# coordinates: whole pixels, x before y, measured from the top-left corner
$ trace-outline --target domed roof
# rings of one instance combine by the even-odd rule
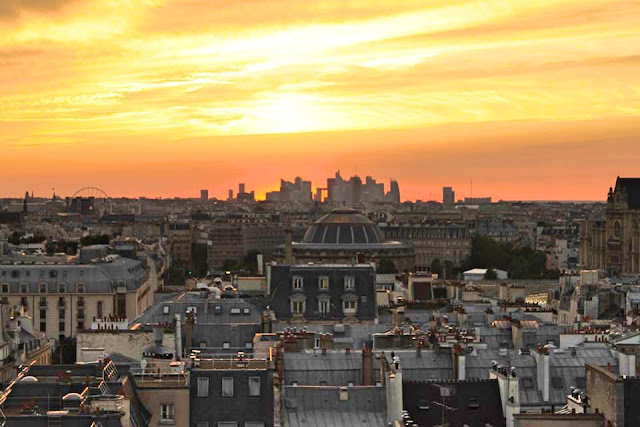
[[[64,401],[80,401],[82,400],[82,396],[80,394],[76,393],[68,393],[61,399]]]
[[[332,212],[322,217],[308,228],[302,243],[327,244],[377,244],[384,243],[384,238],[382,233],[378,226],[356,210],[345,208],[332,210]]]

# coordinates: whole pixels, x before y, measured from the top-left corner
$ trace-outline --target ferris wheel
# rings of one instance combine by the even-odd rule
[[[93,211],[101,215],[105,213],[110,213],[112,209],[110,199],[106,192],[97,187],[88,186],[81,188],[74,193],[73,199],[79,198],[91,201],[91,205],[88,209],[89,211]]]
[[[99,188],[90,186],[81,188],[74,193],[73,197],[76,198],[78,197],[83,198],[90,198],[107,200],[109,197],[106,192]]]

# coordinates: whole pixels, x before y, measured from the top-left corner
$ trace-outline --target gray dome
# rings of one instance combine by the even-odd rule
[[[302,243],[327,244],[377,244],[384,243],[384,238],[382,233],[378,226],[356,210],[344,208],[342,209],[336,209],[321,218],[308,228]]]

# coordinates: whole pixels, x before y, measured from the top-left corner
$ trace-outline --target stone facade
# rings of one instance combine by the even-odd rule
[[[607,201],[606,220],[589,220],[583,223],[583,228],[581,232],[581,257],[584,268],[605,270],[609,275],[614,276],[634,275],[640,273],[640,178],[618,178],[615,187],[610,189]]]

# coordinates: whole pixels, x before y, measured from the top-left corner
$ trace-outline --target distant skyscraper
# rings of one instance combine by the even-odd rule
[[[397,181],[391,179],[391,187],[389,192],[385,194],[383,183],[377,183],[375,179],[370,176],[367,176],[364,183],[359,176],[353,176],[348,180],[343,179],[338,171],[333,178],[327,179],[327,201],[331,202],[344,203],[377,202],[383,202],[400,203],[400,196],[399,187]]]
[[[231,189],[229,189],[228,192],[228,200],[232,200],[234,198],[233,194],[233,190]]]
[[[400,194],[399,185],[397,181],[393,179],[391,179],[390,184],[390,190],[388,194],[387,192],[387,197],[388,201],[389,201],[396,204],[400,204]]]
[[[443,187],[443,204],[447,205],[451,205],[455,204],[455,191],[453,191],[452,187]]]
[[[245,184],[240,182],[239,187],[238,193],[245,193]]]
[[[200,191],[200,195],[201,201],[205,202],[208,201],[208,190],[206,189],[201,189]]]

